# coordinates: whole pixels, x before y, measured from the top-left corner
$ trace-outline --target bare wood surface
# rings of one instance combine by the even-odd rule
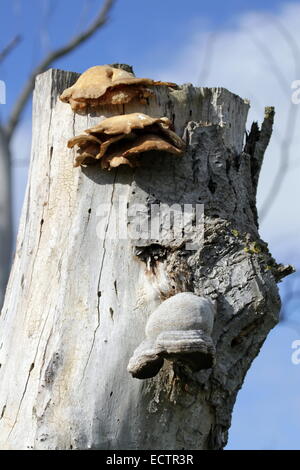
[[[222,88],[204,89],[185,85],[176,90],[156,88],[156,98],[143,105],[128,105],[103,110],[102,116],[140,111],[155,117],[166,116],[173,120],[176,132],[187,139],[188,151],[181,160],[172,156],[151,154],[143,157],[143,166],[134,171],[127,166],[106,173],[93,166],[83,170],[73,168],[74,151],[66,148],[67,139],[98,123],[100,116],[75,116],[69,106],[58,101],[57,96],[76,80],[76,74],[51,69],[37,78],[34,100],[33,144],[29,179],[18,239],[15,259],[0,320],[0,448],[69,449],[219,449],[225,445],[235,398],[247,371],[271,328],[277,323],[280,304],[276,282],[279,278],[280,270],[259,237],[255,204],[257,178],[264,151],[270,137],[273,113],[266,114],[262,131],[258,131],[253,142],[244,148],[244,132],[249,104],[239,97]],[[156,377],[144,381],[133,379],[127,371],[128,360],[143,338],[146,320],[164,298],[181,291],[190,291],[216,301],[217,311],[213,334],[216,351],[216,366],[212,369],[193,373],[167,362]],[[204,204],[205,214],[204,242],[197,251],[188,251],[169,234],[154,247],[152,242],[115,239],[114,212],[121,198],[127,204]],[[104,215],[98,211],[105,202],[109,209]]]

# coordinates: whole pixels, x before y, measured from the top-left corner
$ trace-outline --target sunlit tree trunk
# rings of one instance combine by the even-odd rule
[[[100,117],[74,115],[69,106],[56,100],[60,92],[75,81],[76,74],[52,70],[38,77],[34,97],[33,122],[33,142],[29,180],[18,238],[15,260],[0,321],[0,449],[221,449],[226,443],[234,402],[245,375],[271,328],[277,323],[280,305],[276,281],[286,273],[272,258],[258,234],[255,200],[257,183],[264,152],[271,134],[273,110],[268,108],[261,131],[254,125],[245,145],[244,136],[249,104],[223,88],[203,89],[186,85],[173,90],[160,87],[148,104],[103,109],[103,116],[138,111],[154,116],[168,116],[174,123],[176,132],[187,139],[188,149],[183,158],[151,154],[142,158],[142,166],[134,171],[124,166],[106,173],[93,166],[82,170],[72,166],[74,153],[65,146],[68,139],[98,122]],[[216,365],[211,369],[195,373],[168,361],[155,378],[143,380],[134,379],[127,371],[127,364],[134,350],[143,339],[147,318],[165,298],[184,290],[215,300],[217,308],[213,337],[216,348]],[[186,250],[186,246],[171,235],[155,243],[145,240],[143,245],[130,238],[115,238],[115,215],[120,199],[124,204],[120,217],[124,216],[124,208],[138,202],[149,208],[151,204],[205,204],[204,242],[194,250]],[[199,241],[204,235],[199,228]]]

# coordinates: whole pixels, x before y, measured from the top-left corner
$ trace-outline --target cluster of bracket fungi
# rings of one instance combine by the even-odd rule
[[[74,166],[86,165],[94,163],[100,160],[100,165],[102,169],[109,169],[124,164],[126,164],[133,168],[139,165],[138,156],[142,153],[150,151],[162,151],[174,154],[179,156],[183,154],[185,146],[184,142],[170,129],[172,123],[166,118],[153,118],[141,113],[134,113],[130,114],[122,115],[107,118],[94,127],[85,131],[85,133],[70,139],[67,146],[71,148],[78,145],[78,150]]]
[[[139,156],[148,151],[164,152],[179,156],[183,155],[185,148],[185,143],[172,129],[172,122],[166,117],[153,117],[140,113],[130,113],[111,117],[103,120],[93,128],[85,130],[83,134],[76,136],[69,140],[68,147],[77,149],[74,166],[83,166],[100,163],[100,168],[108,170],[123,165],[128,165],[133,168],[139,165]],[[176,87],[173,83],[157,81],[146,78],[137,78],[133,74],[122,69],[106,66],[95,66],[83,73],[74,85],[64,91],[60,97],[61,101],[71,104],[73,112],[86,113],[90,110],[106,105],[118,105],[136,101],[144,103],[147,98],[154,95],[152,86],[167,86]]]
[[[128,370],[134,378],[144,379],[156,376],[166,360],[182,364],[194,372],[203,369],[211,368],[215,361],[215,349],[211,336],[214,322],[215,306],[210,299],[198,296],[190,292],[183,292],[174,295],[160,304],[156,310],[149,316],[145,330],[145,338],[133,353],[128,365]],[[142,113],[118,115],[104,119],[95,126],[68,140],[68,147],[77,149],[74,166],[83,166],[99,163],[100,168],[108,170],[121,165],[128,165],[133,168],[139,165],[141,154],[151,151],[168,153],[177,156],[183,155],[186,143],[173,131],[171,121],[166,117],[152,117]],[[174,83],[160,82],[145,78],[136,78],[131,72],[111,66],[95,66],[83,73],[74,85],[64,91],[60,97],[62,101],[70,104],[74,112],[84,114],[101,106],[125,104],[134,101],[145,103],[150,96],[154,96],[152,86],[165,86],[176,87]]]

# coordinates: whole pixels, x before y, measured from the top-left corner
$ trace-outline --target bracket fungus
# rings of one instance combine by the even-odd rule
[[[133,168],[139,165],[139,155],[149,151],[159,151],[180,156],[184,153],[185,147],[185,143],[175,132],[171,130],[172,123],[167,117],[157,118],[153,118],[147,115],[140,113],[131,113],[133,114],[122,115],[111,117],[103,120],[95,127],[85,130],[85,134],[73,137],[68,142],[68,148],[78,147],[77,154],[75,160],[74,166],[86,165],[95,163],[99,160],[101,169],[109,169],[123,165],[128,165]]]
[[[156,375],[163,365],[165,359],[187,365],[194,372],[203,369],[211,368],[215,361],[215,348],[211,336],[215,314],[215,305],[210,299],[198,296],[190,292],[184,292],[175,295],[161,303],[159,307],[151,314],[147,322],[145,330],[146,339],[138,346],[130,360],[127,368],[133,377],[140,379],[150,378]]]
[[[73,112],[86,112],[89,108],[93,108],[105,105],[110,105],[125,104],[135,100],[145,104],[147,98],[153,95],[153,91],[147,87],[164,85],[165,86],[176,87],[176,84],[168,82],[157,81],[147,78],[136,78],[133,73],[107,65],[106,65],[92,67],[85,71],[78,79],[74,85],[64,91],[60,97],[60,100],[71,105]]]

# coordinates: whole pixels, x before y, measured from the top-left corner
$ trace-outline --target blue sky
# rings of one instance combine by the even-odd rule
[[[54,64],[58,68],[80,72],[93,65],[104,63],[123,62],[133,65],[137,75],[208,86],[223,86],[251,101],[250,124],[252,119],[263,120],[263,105],[275,105],[277,112],[273,139],[266,156],[259,187],[258,204],[262,208],[278,166],[281,154],[279,150],[285,138],[285,127],[290,104],[290,83],[298,78],[290,46],[276,24],[278,20],[289,32],[300,48],[300,1],[288,2],[273,0],[217,1],[211,2],[195,0],[153,0],[149,3],[138,0],[118,0],[112,12],[109,24],[78,50]],[[228,448],[233,449],[300,449],[300,367],[291,363],[291,343],[300,337],[299,303],[294,302],[289,309],[289,314],[299,326],[298,330],[292,322],[280,325],[272,331],[246,378],[244,386],[239,394],[234,413]],[[21,34],[22,41],[4,63],[0,65],[0,78],[7,83],[7,106],[0,106],[0,118],[5,119],[31,69],[51,49],[62,44],[88,24],[101,2],[97,0],[12,0],[0,2],[0,22],[1,26],[0,49],[16,34]],[[290,157],[292,164],[283,184],[274,195],[274,204],[262,221],[261,232],[278,261],[300,265],[298,246],[300,219],[296,201],[300,199],[299,132],[299,117],[295,111],[296,132],[292,139]],[[30,131],[31,121],[29,104],[14,141],[14,160],[27,159],[30,151]],[[20,215],[27,175],[27,166],[22,163],[14,168],[14,206],[16,227]],[[214,41],[209,60],[209,70],[205,70],[207,45]],[[283,73],[285,84],[282,89],[276,68]],[[287,280],[281,286],[282,293],[292,280]],[[258,49],[258,44],[263,44],[267,54]]]
[[[300,402],[299,398],[300,382],[300,365],[294,365],[291,360],[292,350],[291,345],[295,338],[300,336],[296,331],[285,325],[275,327],[270,333],[260,354],[255,360],[246,377],[244,385],[239,395],[233,414],[232,426],[229,435],[228,449],[257,449],[261,450],[272,449],[278,450],[283,449],[299,449],[300,423]]]
[[[257,0],[251,1],[230,0],[226,2],[216,1],[212,2],[191,0],[185,3],[179,0],[153,0],[149,3],[138,0],[118,0],[112,12],[109,24],[88,42],[75,52],[57,62],[56,66],[64,69],[82,71],[96,63],[123,62],[133,64],[137,75],[146,70],[156,69],[165,65],[167,61],[172,62],[180,47],[188,40],[190,31],[198,29],[215,30],[221,27],[228,28],[233,25],[238,14],[249,11],[278,11],[282,2],[275,0],[262,2]],[[9,109],[33,65],[50,49],[62,44],[86,25],[101,2],[97,0],[14,0],[10,1],[2,1],[0,5],[1,31],[1,44],[5,44],[16,34],[21,34],[23,41],[1,68],[2,79],[9,81],[7,110]]]

